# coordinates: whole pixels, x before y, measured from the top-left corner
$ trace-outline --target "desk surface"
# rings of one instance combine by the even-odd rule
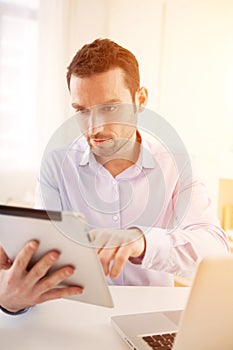
[[[2,349],[13,350],[13,349],[22,350],[90,350],[96,349],[107,350],[127,350],[128,347],[117,334],[111,325],[110,319],[112,315],[143,312],[149,312],[157,310],[171,310],[184,308],[190,288],[151,287],[115,287],[110,287],[115,307],[111,309],[101,307],[63,299],[42,304],[31,309],[28,313],[18,316],[10,316],[0,313],[0,341]]]

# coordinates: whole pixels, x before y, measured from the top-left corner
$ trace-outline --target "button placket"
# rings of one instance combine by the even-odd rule
[[[119,195],[119,189],[118,182],[116,180],[112,180],[113,190],[114,196],[116,201],[117,199],[118,201]]]
[[[113,215],[112,218],[114,222],[117,222],[119,218],[118,215]]]
[[[119,189],[118,182],[116,180],[112,180],[113,190],[114,195],[115,195],[117,209],[114,214],[113,212],[112,219],[112,221],[114,225],[117,228],[121,227],[120,226],[120,208],[119,193]]]

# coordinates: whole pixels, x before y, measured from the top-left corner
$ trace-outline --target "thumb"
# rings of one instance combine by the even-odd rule
[[[11,260],[9,258],[6,254],[1,245],[0,246],[0,269],[6,269],[10,268],[10,267],[12,264]]]

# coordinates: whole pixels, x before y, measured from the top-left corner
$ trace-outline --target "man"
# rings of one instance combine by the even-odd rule
[[[139,70],[137,60],[131,52],[107,39],[98,39],[79,50],[68,67],[67,80],[73,106],[83,137],[77,140],[67,149],[60,149],[50,152],[43,161],[37,192],[37,206],[49,209],[79,211],[84,214],[90,227],[90,234],[96,247],[106,275],[110,284],[129,285],[173,285],[173,274],[191,277],[197,262],[207,254],[228,252],[227,239],[211,211],[210,202],[203,185],[191,174],[187,157],[175,151],[171,154],[166,147],[158,142],[152,143],[145,139],[137,126],[137,116],[146,106],[148,94],[146,89],[140,86]],[[15,312],[41,302],[81,292],[81,288],[75,287],[56,290],[55,286],[73,272],[72,267],[66,266],[46,278],[46,272],[59,257],[57,251],[50,252],[29,271],[26,266],[39,245],[35,242],[29,242],[18,255],[13,263],[9,261],[5,253],[1,250],[2,269],[0,273],[0,303],[5,310]]]

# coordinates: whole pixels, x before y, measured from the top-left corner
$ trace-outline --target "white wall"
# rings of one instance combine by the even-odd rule
[[[39,157],[41,157],[43,150],[54,131],[68,118],[74,113],[70,106],[70,98],[67,86],[66,77],[67,67],[78,49],[88,42],[90,42],[97,37],[102,37],[106,35],[108,12],[107,0],[68,0],[40,0],[39,23],[39,57],[38,61],[39,71],[38,108],[38,117],[39,121],[38,125],[40,145],[39,146]]]
[[[218,193],[218,177],[229,175],[229,168],[233,169],[233,164],[222,162],[224,153],[233,148],[233,47],[232,43],[233,35],[233,2],[229,0],[175,0],[166,2],[166,30],[164,44],[160,108],[160,112],[174,125],[192,154],[196,155],[197,161],[216,205]]]
[[[231,158],[225,153],[233,148],[233,49],[232,41],[233,35],[233,0],[227,0],[112,0],[70,0],[69,3],[73,10],[68,21],[66,50],[62,68],[64,73],[69,61],[80,46],[98,37],[108,37],[116,41],[134,52],[139,61],[141,72],[141,84],[147,86],[149,90],[149,100],[148,107],[158,112],[169,121],[181,136],[190,152],[196,156],[197,162],[215,204],[217,207],[218,187],[218,178],[232,174]],[[48,130],[46,130],[47,119],[40,116],[41,142],[41,147],[45,144],[50,132],[65,119],[70,115],[69,98],[64,77],[59,94],[64,93],[63,111],[59,115],[59,109],[51,103],[52,108],[57,108],[57,112],[52,114]],[[13,197],[16,192],[21,193],[23,181],[19,179],[18,192],[14,189],[8,188],[9,197]],[[4,197],[0,189],[0,201]],[[52,1],[42,0],[48,4]]]
[[[36,183],[36,177],[37,175],[35,171],[25,171],[21,170],[16,171],[10,170],[12,171],[5,171],[0,173],[0,203],[4,203],[10,205],[21,205],[25,206],[32,207],[34,203],[34,194]]]
[[[216,152],[220,149],[227,150],[233,146],[233,124],[232,120],[233,110],[233,47],[232,43],[233,33],[233,2],[228,0],[174,0],[167,3],[166,30],[162,76],[162,89],[160,105],[161,113],[166,114],[169,120],[175,123],[182,136],[192,151],[201,155]]]
[[[141,64],[141,71],[144,71],[143,82],[149,89],[150,94],[148,106],[167,119],[178,132],[190,152],[195,158],[197,167],[208,188],[216,209],[218,197],[218,179],[229,175],[233,166],[228,160],[233,159],[224,153],[233,148],[233,47],[233,0],[177,0],[155,1],[147,0],[143,1],[112,1],[111,10],[109,16],[109,35],[134,51]]]
[[[132,51],[135,55],[138,61],[141,75],[141,86],[146,86],[149,91],[149,96],[148,107],[154,110],[158,110],[160,78],[161,54],[163,19],[163,0],[147,0],[143,1],[137,0],[117,0],[119,1],[109,0],[108,25],[108,37]]]
[[[70,107],[69,95],[66,82],[66,75],[67,67],[74,54],[84,43],[89,42],[98,37],[106,37],[108,1],[104,0],[40,0],[39,21],[39,45],[38,70],[39,84],[37,96],[37,107],[38,121],[37,126],[38,140],[38,148],[37,167],[28,164],[28,169],[20,169],[14,164],[1,164],[0,173],[0,202],[5,203],[18,204],[30,206],[34,203],[34,190],[36,183],[36,178],[39,171],[40,160],[47,144],[54,131],[60,126],[62,122],[72,115],[73,112]],[[20,153],[18,157],[23,157]]]

